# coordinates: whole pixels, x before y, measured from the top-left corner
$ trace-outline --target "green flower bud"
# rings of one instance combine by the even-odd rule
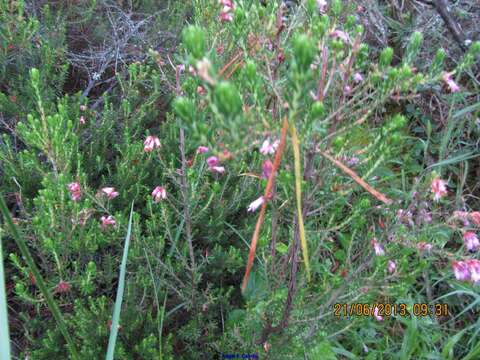
[[[246,17],[244,9],[241,7],[239,6],[235,8],[235,12],[234,19],[236,23],[241,23]]]
[[[359,35],[363,34],[364,33],[364,29],[363,25],[357,25],[355,28],[355,33]]]
[[[331,6],[332,12],[334,15],[338,17],[341,14],[342,10],[342,4],[341,0],[333,0]]]
[[[205,33],[203,29],[197,26],[190,25],[183,30],[182,34],[182,38],[184,45],[187,50],[194,58],[199,59],[203,57],[205,53]]]
[[[249,81],[254,81],[254,78],[255,80],[257,74],[255,62],[251,60],[247,60],[244,70],[245,75]]]
[[[362,200],[361,198],[359,205],[360,209],[364,210],[370,208],[371,206],[371,200],[370,202],[369,198],[363,198]]]
[[[232,83],[226,82],[221,82],[215,87],[215,91],[214,95],[215,99],[215,103],[220,112],[224,115],[229,116],[235,116],[241,112],[243,103],[240,95],[238,91]]]
[[[173,108],[176,114],[184,120],[187,121],[193,121],[195,112],[195,106],[191,100],[185,97],[179,97],[175,99],[173,104]]]
[[[396,132],[392,134],[390,138],[392,145],[399,145],[401,143],[402,139],[402,135],[400,133]]]
[[[446,54],[444,49],[443,48],[439,48],[436,53],[433,61],[431,67],[431,72],[434,73],[440,71],[443,67],[443,65],[445,57]]]
[[[335,39],[334,39],[331,41],[332,47],[334,50],[339,51],[343,48],[344,44],[341,40]]]
[[[397,114],[391,119],[391,120],[389,124],[389,130],[394,131],[402,128],[406,125],[407,121],[407,120],[403,115]]]
[[[413,73],[411,67],[407,65],[403,65],[401,69],[400,70],[400,77],[404,79],[407,79],[411,77]]]
[[[311,110],[311,114],[313,118],[320,118],[324,116],[325,114],[325,107],[322,101],[315,101],[312,106]]]
[[[293,50],[295,58],[296,63],[298,68],[301,72],[306,72],[309,68],[310,64],[312,63],[315,56],[316,51],[316,47],[314,41],[309,37],[303,34],[296,36],[293,42]]]
[[[317,9],[316,0],[307,0],[306,5],[307,12],[308,12],[310,16],[313,16],[317,14]]]
[[[333,141],[333,145],[336,149],[340,149],[345,143],[345,137],[341,135],[340,135],[336,137],[335,138]]]
[[[351,29],[355,24],[356,23],[356,19],[355,16],[351,15],[349,15],[346,20],[345,25],[345,26],[347,29]]]
[[[39,73],[38,69],[34,68],[32,68],[31,70],[30,68],[30,73],[31,79],[34,85],[37,86],[38,86],[39,82]]]
[[[389,80],[391,81],[395,81],[399,76],[399,70],[396,68],[392,68],[388,70],[387,75]]]
[[[416,31],[412,34],[412,35],[408,44],[406,54],[406,63],[410,63],[414,60],[418,53],[423,40],[423,36],[420,32]]]
[[[380,60],[379,62],[380,68],[385,68],[390,65],[393,58],[393,50],[391,47],[387,47],[381,52],[380,56]]]

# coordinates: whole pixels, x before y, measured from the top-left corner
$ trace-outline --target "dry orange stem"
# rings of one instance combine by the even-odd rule
[[[352,170],[328,154],[324,152],[319,153],[333,163],[367,191],[379,200],[388,205],[390,205],[393,201],[372,187],[363,180]]]
[[[222,76],[230,66],[240,58],[242,54],[242,50],[239,50],[236,55],[234,55],[228,63],[220,70],[219,75],[220,76]]]
[[[253,263],[258,239],[260,232],[264,219],[266,210],[267,202],[270,198],[270,193],[272,189],[274,182],[275,176],[281,162],[282,157],[285,146],[288,127],[288,122],[286,118],[283,121],[283,126],[282,126],[280,143],[275,155],[275,157],[272,171],[268,179],[265,191],[264,199],[256,225],[252,238],[251,242],[249,255],[245,272],[241,288],[243,293],[246,288]]]

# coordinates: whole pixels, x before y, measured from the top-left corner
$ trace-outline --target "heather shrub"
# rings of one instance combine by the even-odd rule
[[[475,358],[478,353],[478,258],[480,217],[475,175],[478,161],[478,83],[473,75],[478,67],[480,42],[472,42],[455,63],[446,58],[446,50],[425,51],[425,33],[412,29],[401,45],[378,48],[367,42],[362,11],[352,2],[307,0],[286,6],[276,1],[195,1],[190,6],[151,1],[114,5],[107,2],[87,2],[83,5],[53,2],[34,11],[30,2],[0,2],[1,114],[0,189],[49,290],[60,309],[73,345],[65,336],[30,267],[13,242],[15,235],[7,221],[1,225],[13,356],[20,358],[76,358],[102,358],[107,352],[117,289],[124,285],[114,359],[218,358],[233,353],[276,359],[397,358]],[[119,275],[127,230],[131,231],[124,283]],[[439,101],[432,115],[425,112],[425,98]],[[176,21],[163,18],[166,12],[183,16]],[[184,16],[192,10],[194,15],[185,26]],[[133,201],[132,224],[128,225]]]

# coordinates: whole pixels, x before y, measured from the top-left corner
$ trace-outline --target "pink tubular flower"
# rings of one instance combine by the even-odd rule
[[[84,125],[86,122],[85,118],[82,114],[82,117],[81,115],[79,121],[81,125]]]
[[[375,237],[374,239],[372,239],[371,243],[374,248],[375,253],[377,256],[381,256],[385,255],[385,253],[384,249],[382,245],[378,243],[378,242]]]
[[[383,321],[383,317],[378,314],[379,312],[379,311],[378,307],[375,307],[374,310],[374,316],[377,321]]]
[[[81,188],[79,183],[77,182],[72,183],[68,184],[68,189],[70,193],[72,201],[78,201],[80,200],[82,195],[81,192]]]
[[[324,13],[326,12],[327,2],[324,0],[316,0],[316,2],[319,12],[323,14]]]
[[[471,231],[468,231],[464,233],[463,238],[465,247],[470,251],[476,251],[480,247],[480,243],[479,239],[475,233]]]
[[[218,157],[214,156],[211,156],[207,158],[207,163],[209,167],[212,167],[218,165],[219,161]]]
[[[352,91],[352,88],[348,85],[347,84],[344,88],[344,95],[350,95]]]
[[[225,168],[222,166],[211,166],[209,169],[210,171],[222,174],[225,172]]]
[[[468,216],[469,216],[468,212],[462,211],[454,211],[453,213],[453,217],[462,221],[464,226],[469,226],[470,222],[469,224]]]
[[[155,202],[157,203],[163,199],[166,199],[167,195],[166,190],[165,188],[161,186],[158,186],[153,190],[151,195],[153,196]]]
[[[113,228],[116,224],[116,222],[113,216],[109,215],[110,216],[102,216],[100,220],[101,220],[101,224],[102,230],[104,230],[108,228],[108,226],[113,226]]]
[[[431,250],[433,246],[430,244],[422,241],[417,244],[417,248],[422,251],[429,251]]]
[[[387,268],[388,272],[392,274],[394,273],[396,269],[396,265],[395,261],[389,260],[388,263]]]
[[[470,274],[470,279],[473,283],[478,284],[480,281],[480,261],[476,259],[471,259],[466,261]]]
[[[432,183],[431,184],[431,190],[434,195],[434,200],[437,201],[441,198],[447,194],[447,186],[446,188],[447,183],[446,181],[441,179],[437,177],[438,178],[433,179]]]
[[[260,151],[263,155],[274,154],[279,145],[279,141],[277,140],[275,141],[271,144],[268,138],[263,143],[260,149]]]
[[[470,280],[471,276],[470,272],[470,268],[466,262],[462,261],[454,261],[452,264],[453,271],[456,279],[460,281],[466,281]]]
[[[355,83],[361,83],[359,82],[363,81],[363,76],[359,73],[358,72],[354,74],[353,79]]]
[[[269,178],[271,173],[272,173],[273,167],[273,163],[268,159],[264,161],[262,165],[262,178],[267,179]]]
[[[480,227],[480,212],[478,211],[474,211],[469,214],[472,221],[475,225]]]
[[[69,283],[62,280],[57,284],[57,285],[55,288],[54,293],[58,293],[62,294],[63,293],[67,293],[71,290],[71,286]]]
[[[147,152],[151,152],[154,148],[158,148],[161,146],[159,138],[155,136],[147,136],[146,140],[144,142],[144,151]]]
[[[250,204],[247,209],[248,212],[253,212],[257,210],[264,202],[264,198],[265,197],[261,196]]]
[[[348,34],[347,33],[340,30],[335,30],[330,33],[330,36],[337,38],[340,38],[343,42],[348,43],[350,42],[350,39]]]
[[[451,78],[452,74],[453,73],[444,73],[442,77],[444,82],[449,86],[451,92],[457,92],[461,89],[460,88],[456,82]]]
[[[115,189],[114,187],[105,187],[101,189],[102,193],[104,193],[107,197],[109,200],[113,199],[119,195],[119,194]]]
[[[197,154],[201,154],[205,153],[209,151],[209,148],[204,146],[199,146],[196,151]]]
[[[197,86],[197,94],[201,96],[203,96],[207,93],[206,92],[205,88],[201,86]]]

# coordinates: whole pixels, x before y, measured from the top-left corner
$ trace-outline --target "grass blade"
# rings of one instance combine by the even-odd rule
[[[124,248],[120,270],[119,280],[114,308],[109,340],[106,358],[108,360],[113,360],[116,341],[118,330],[119,321],[124,292],[125,282],[126,266],[128,254],[130,240],[131,234],[132,220],[133,210],[133,202],[132,202],[128,226],[127,234],[125,240]]]
[[[3,349],[0,355],[0,360],[10,360],[10,347],[9,332],[8,323],[7,304],[7,300],[5,286],[5,280],[3,266],[2,238],[1,228],[0,231],[0,293],[0,349]]]
[[[73,359],[79,359],[74,342],[69,333],[66,324],[59,308],[55,302],[50,291],[49,291],[45,282],[31,255],[27,245],[17,228],[17,227],[13,222],[11,215],[2,196],[0,196],[0,211],[4,218],[4,220],[12,235],[28,267],[35,279],[38,287],[44,297],[49,309],[56,321],[59,329],[66,341],[70,357]]]
[[[300,164],[300,148],[296,130],[295,126],[292,121],[290,126],[290,130],[292,139],[292,143],[294,155],[294,162],[295,184],[296,199],[298,219],[299,234],[306,271],[308,281],[311,281],[309,260],[307,243],[305,233],[302,211],[302,205],[301,184],[302,180]]]

